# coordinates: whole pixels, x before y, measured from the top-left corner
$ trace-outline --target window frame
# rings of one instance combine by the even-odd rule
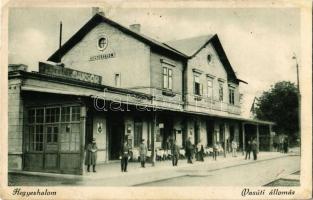
[[[193,77],[193,81],[194,95],[198,96],[202,96],[203,91],[202,91],[203,89],[200,78],[200,74],[194,73]],[[197,92],[197,87],[196,87],[198,84],[198,90]],[[195,80],[199,79],[198,80],[198,81]]]
[[[224,83],[220,81],[219,84],[219,101],[222,102],[224,101]]]
[[[209,77],[207,79],[207,96],[209,99],[213,99],[213,78]],[[211,82],[211,86],[209,86],[209,82]],[[212,94],[209,94],[209,92],[210,90],[211,92],[210,93]]]
[[[235,105],[235,88],[229,87],[229,104],[234,105]]]
[[[114,73],[114,83],[115,87],[121,87],[121,73]],[[117,82],[117,78],[118,76],[118,80]]]
[[[169,67],[167,67],[163,65],[163,70],[162,74],[163,78],[163,85],[162,87],[163,89],[172,91],[173,89],[173,69]]]
[[[81,131],[80,129],[81,117],[80,119],[81,111],[81,106],[77,104],[70,104],[66,105],[37,106],[39,107],[31,106],[26,108],[27,110],[26,124],[25,125],[28,131],[24,133],[28,135],[24,137],[29,139],[22,145],[25,145],[26,152],[33,153],[44,153],[47,149],[47,145],[57,145],[57,152],[79,152],[81,147],[80,146],[81,140],[80,135]],[[68,137],[68,143],[69,147],[66,151],[61,149],[63,134],[71,134]],[[42,122],[35,121],[37,120],[37,110],[43,110]],[[69,107],[69,113],[67,113],[69,120],[65,119],[63,112]],[[64,126],[69,126],[69,129],[64,129],[64,133],[62,127]],[[76,131],[72,132],[74,125],[76,127]],[[50,109],[49,113],[49,117],[46,116],[49,109]],[[28,114],[33,112],[33,117]],[[49,134],[48,130],[49,126],[51,129]],[[71,143],[75,143],[73,147],[71,147]],[[53,109],[59,110],[57,112],[53,111]],[[73,141],[73,134],[76,134]],[[53,117],[54,113],[57,115]],[[30,121],[30,116],[32,118]]]

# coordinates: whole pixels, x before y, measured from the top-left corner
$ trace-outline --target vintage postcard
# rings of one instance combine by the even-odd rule
[[[312,198],[312,7],[310,1],[239,1],[69,1],[10,1],[2,3],[1,48],[1,182],[0,199],[308,199]]]

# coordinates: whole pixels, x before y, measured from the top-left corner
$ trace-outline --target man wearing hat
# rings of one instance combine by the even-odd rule
[[[93,172],[96,172],[96,168],[95,170],[97,157],[97,152],[98,148],[97,150],[96,140],[97,139],[93,138],[92,142],[88,144],[86,150],[86,154],[85,165],[87,165],[87,171],[90,172],[90,165],[94,166],[93,167]]]
[[[145,163],[147,152],[147,147],[144,142],[146,140],[142,139],[141,142],[140,147],[139,145],[139,149],[140,157],[141,167],[145,168]]]
[[[120,157],[121,161],[121,171],[123,172],[127,172],[128,158],[129,160],[128,156],[129,158],[129,150],[130,150],[127,139],[124,139],[124,144],[122,146],[121,150],[120,154],[121,153]]]

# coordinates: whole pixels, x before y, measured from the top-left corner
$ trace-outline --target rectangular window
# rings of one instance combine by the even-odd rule
[[[39,151],[50,150],[54,147],[58,147],[58,143],[60,143],[60,151],[74,151],[76,152],[80,150],[80,106],[64,106],[66,107],[56,106],[58,107],[38,108],[32,108],[28,110],[28,124],[25,125],[28,127],[28,134],[29,142],[25,143],[30,151]]]
[[[121,85],[121,75],[118,73],[116,73],[115,76],[115,85],[116,87],[120,87]]]
[[[229,88],[229,103],[233,105],[235,104],[234,97],[234,89],[233,88]]]
[[[69,122],[70,120],[70,107],[62,107],[61,121],[64,122]]]
[[[74,106],[76,107],[71,107],[72,109],[72,117],[71,121],[80,121],[80,107],[78,106]]]
[[[219,101],[223,101],[223,83],[220,82],[219,85]]]
[[[194,94],[197,95],[201,95],[201,88],[200,79],[198,75],[194,75]]]
[[[168,89],[172,90],[172,69],[168,69]]]
[[[207,97],[211,99],[212,99],[213,95],[213,80],[210,78],[208,78],[207,83]]]
[[[172,69],[165,67],[163,67],[163,89],[165,89],[172,90],[173,86],[173,74]]]
[[[48,126],[47,129],[47,143],[57,143],[58,141],[58,127],[56,126]]]
[[[47,108],[46,111],[46,119],[45,117],[46,121],[44,122],[49,123],[54,123],[59,122],[60,112],[60,108]]]

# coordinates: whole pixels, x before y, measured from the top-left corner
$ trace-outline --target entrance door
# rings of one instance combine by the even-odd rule
[[[108,121],[109,133],[109,159],[112,160],[117,160],[119,157],[121,149],[123,142],[124,128],[124,124],[123,120],[116,118]]]
[[[200,138],[199,125],[195,120],[194,128],[195,132],[194,143],[196,146],[200,141],[199,142]]]
[[[44,152],[45,152],[44,157],[44,168],[47,170],[51,170],[53,171],[58,169],[58,143],[59,129],[58,125],[49,125],[45,127],[47,128],[46,129],[45,141]]]
[[[212,120],[208,120],[207,123],[207,146],[211,146],[211,147],[213,146],[214,132],[214,121]]]

